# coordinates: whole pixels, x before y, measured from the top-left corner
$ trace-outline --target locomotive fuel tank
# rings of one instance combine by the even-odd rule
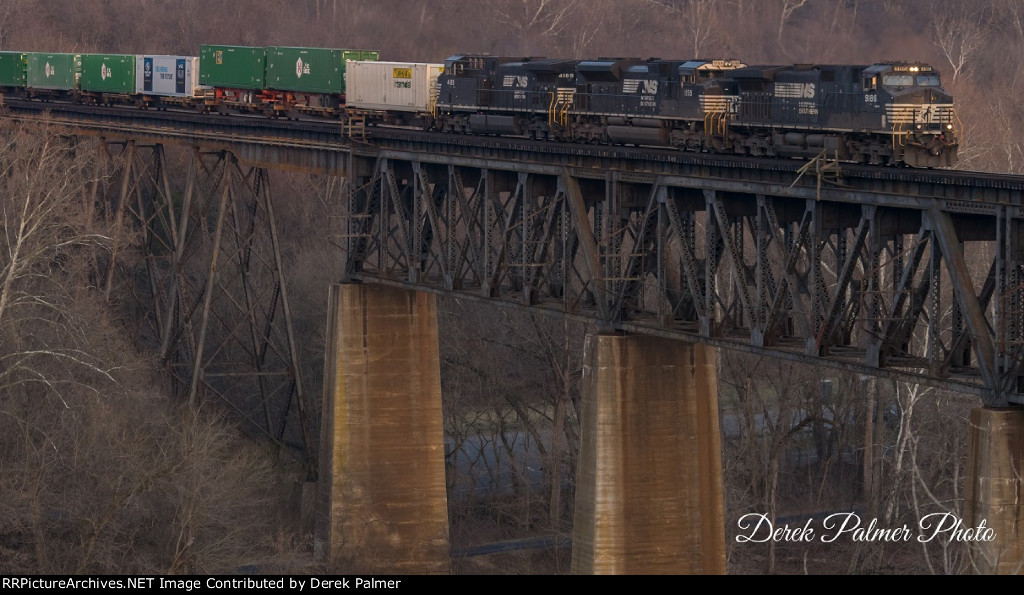
[[[474,132],[489,134],[506,134],[517,135],[522,133],[521,128],[516,118],[511,116],[480,114],[474,114],[469,116],[469,122],[471,127]]]
[[[635,144],[668,145],[668,133],[666,129],[661,127],[627,126],[610,126],[607,127],[607,134],[613,141],[623,144]]]

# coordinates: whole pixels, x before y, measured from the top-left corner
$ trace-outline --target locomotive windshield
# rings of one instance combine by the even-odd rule
[[[913,86],[932,87],[936,87],[940,85],[939,75],[919,75],[915,76],[910,74],[891,74],[883,77],[883,85],[893,87],[909,87]]]
[[[901,74],[899,75],[886,75],[883,79],[883,83],[885,86],[900,87],[914,86],[914,76],[907,74]]]

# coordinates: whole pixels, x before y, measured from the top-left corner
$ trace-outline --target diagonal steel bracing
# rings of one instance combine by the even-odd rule
[[[707,179],[560,168],[529,167],[519,163],[382,153],[353,158],[350,207],[344,271],[351,278],[456,294],[592,318],[604,328],[676,336],[883,375],[930,381],[951,381],[994,404],[1020,401],[1020,360],[1024,359],[1024,282],[1019,261],[1019,214],[1013,209],[993,218],[983,208],[964,216],[888,202],[827,200],[827,189],[814,196],[780,186],[717,187]],[[965,248],[984,256],[965,258]]]
[[[96,269],[108,299],[133,304],[135,311],[144,313],[138,323],[140,342],[154,351],[164,361],[178,391],[193,404],[212,399],[233,410],[248,431],[263,435],[302,461],[310,475],[316,474],[311,451],[309,411],[303,388],[268,172],[260,168],[244,168],[229,151],[206,152],[194,147],[180,157],[178,171],[171,172],[167,150],[161,145],[139,145],[130,141],[122,143],[99,143],[99,157],[91,197],[94,204],[126,229],[136,229],[129,253],[97,258]]]
[[[983,396],[988,404],[1024,403],[1021,363],[1024,358],[1024,275],[1020,209],[1010,204],[974,203],[951,196],[905,196],[887,187],[854,193],[825,186],[812,192],[787,178],[748,183],[705,176],[578,167],[385,150],[349,151],[344,159],[346,209],[340,216],[341,279],[384,282],[590,318],[604,328],[679,337],[876,374],[956,386]],[[244,167],[227,152],[194,150],[183,187],[173,191],[164,148],[130,141],[103,144],[93,195],[109,217],[138,222],[145,268],[130,272],[123,263],[140,261],[125,253],[97,259],[97,284],[113,296],[124,289],[149,306],[142,336],[155,344],[188,394],[222,395],[238,390],[232,365],[248,367],[248,393],[261,395],[251,407],[239,406],[252,425],[282,443],[292,441],[288,418],[299,409],[299,378],[280,371],[296,368],[278,247],[275,243],[266,170]]]

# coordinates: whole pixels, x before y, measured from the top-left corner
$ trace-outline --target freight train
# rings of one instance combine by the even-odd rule
[[[939,72],[925,63],[893,62],[858,65],[748,65],[737,60],[681,60],[621,58],[582,60],[456,54],[442,63],[383,62],[374,50],[202,45],[198,56],[67,54],[0,52],[0,94],[40,100],[129,105],[140,108],[185,109],[224,113],[255,113],[274,118],[324,117],[341,119],[348,126],[412,126],[449,133],[524,137],[552,141],[673,147],[689,151],[759,156],[809,158],[824,154],[833,159],[879,165],[887,164],[926,167],[955,167],[961,127],[951,96],[941,88]]]

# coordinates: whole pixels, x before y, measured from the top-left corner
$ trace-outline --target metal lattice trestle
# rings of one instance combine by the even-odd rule
[[[113,253],[102,275],[107,296],[126,290],[147,313],[140,327],[140,339],[154,348],[168,367],[177,388],[192,403],[215,397],[239,415],[248,431],[262,434],[302,460],[310,476],[315,475],[307,407],[302,383],[267,170],[259,168],[242,168],[231,153],[191,151],[183,190],[173,194],[163,145],[139,146],[131,142],[118,144],[102,143],[93,197],[110,212],[117,221],[134,222],[140,238],[132,244],[143,259]],[[129,270],[130,263],[146,262],[146,266]]]
[[[516,163],[506,169],[390,157],[384,152],[372,158],[353,158],[349,212],[345,220],[346,276],[515,302],[596,318],[605,328],[664,333],[769,350],[811,360],[826,360],[861,371],[884,370],[923,379],[955,376],[980,385],[987,404],[1000,404],[1016,391],[1021,362],[1024,301],[1015,253],[1017,220],[1007,208],[996,217],[956,217],[940,209],[920,210],[808,198],[717,190],[703,180],[620,172],[535,172]],[[1003,246],[992,254],[964,255],[965,247]],[[1000,242],[990,242],[999,226]],[[1002,292],[994,299],[998,279]]]

